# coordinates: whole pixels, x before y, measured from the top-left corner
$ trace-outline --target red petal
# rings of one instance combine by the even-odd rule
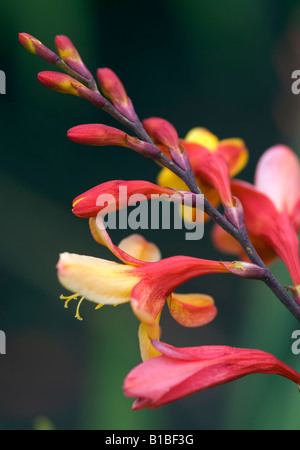
[[[270,354],[259,350],[233,348],[225,346],[215,346],[176,348],[158,341],[152,341],[155,347],[162,355],[144,362],[133,369],[127,376],[124,383],[124,392],[127,397],[138,397],[132,408],[136,410],[147,407],[156,408],[199,391],[232,381],[250,374],[260,373],[269,374],[276,374],[287,378],[299,385],[300,381],[300,374]]]
[[[143,278],[134,288],[131,294],[131,304],[135,313],[140,320],[150,325],[154,324],[154,320],[162,309],[168,297],[178,286],[191,279],[202,275],[216,273],[230,273],[225,265],[230,263],[222,263],[215,261],[207,260],[184,256],[173,256],[175,257],[166,258],[154,263],[145,263],[136,273]]]
[[[123,181],[125,180],[113,180],[99,185],[91,189],[76,197],[73,202],[73,213],[80,217],[86,218],[95,217],[101,210],[105,208],[104,214],[115,211],[117,211],[130,205],[130,199],[133,200],[133,195],[138,194],[145,199],[150,199],[152,195],[160,195],[164,194],[173,195],[174,191],[170,189],[159,186],[153,183],[141,180]]]
[[[214,187],[218,192],[224,205],[232,205],[233,203],[231,192],[229,168],[227,162],[220,154],[211,152],[204,147],[196,144],[183,141],[182,144],[186,148],[194,174],[200,181]]]

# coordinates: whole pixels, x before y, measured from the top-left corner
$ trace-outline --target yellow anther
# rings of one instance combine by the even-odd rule
[[[70,296],[68,296],[60,295],[60,299],[66,300],[64,306],[66,308],[68,308],[68,304],[71,300],[76,299],[77,299],[80,294],[76,293],[77,294],[74,294]]]
[[[85,297],[81,297],[80,301],[79,301],[76,309],[76,313],[75,318],[77,318],[79,320],[83,320],[79,313],[79,309]]]

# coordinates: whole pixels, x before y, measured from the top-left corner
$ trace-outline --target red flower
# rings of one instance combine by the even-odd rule
[[[237,138],[227,139],[219,141],[217,137],[204,128],[193,128],[184,139],[177,139],[177,145],[181,149],[185,150],[198,185],[204,195],[213,205],[217,207],[221,200],[224,206],[229,219],[234,220],[235,203],[231,193],[230,182],[230,178],[237,174],[246,164],[248,160],[248,152],[243,141]],[[171,124],[165,126],[163,119],[151,118],[143,122],[146,129],[150,135],[166,154],[168,157],[168,149],[171,144],[175,148],[176,138],[177,134]],[[162,186],[167,186],[183,190],[189,190],[184,182],[180,179],[168,169],[163,168],[159,174],[158,179],[158,184]]]
[[[210,346],[179,348],[174,347],[159,341],[152,341],[153,345],[162,355],[142,363],[133,369],[127,376],[124,382],[124,392],[126,396],[137,398],[133,405],[132,410],[139,410],[147,407],[154,409],[185,397],[191,394],[256,373],[269,374],[278,374],[300,385],[300,374],[270,354],[259,350],[234,348],[225,346]]]
[[[218,273],[232,273],[242,276],[247,276],[248,272],[256,268],[254,264],[235,262],[220,262],[185,256],[176,256],[158,260],[158,253],[155,246],[153,257],[153,246],[147,258],[147,262],[140,259],[143,253],[135,238],[130,243],[130,248],[134,247],[134,251],[127,253],[128,247],[114,245],[104,227],[101,216],[90,218],[90,228],[95,241],[109,248],[113,254],[126,264],[117,263],[98,258],[81,255],[66,253],[61,254],[57,267],[59,280],[64,287],[77,294],[65,298],[67,299],[81,296],[100,305],[113,305],[130,302],[133,311],[141,322],[140,334],[141,352],[145,360],[151,352],[146,347],[152,347],[148,338],[159,338],[159,320],[161,312],[167,300],[171,314],[182,325],[190,327],[200,326],[213,320],[216,314],[216,309],[212,298],[206,295],[198,294],[174,294],[173,292],[178,286],[195,277],[207,274]],[[149,251],[149,245],[144,240],[146,247]]]

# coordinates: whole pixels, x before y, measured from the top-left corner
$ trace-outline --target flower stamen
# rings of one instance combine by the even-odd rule
[[[80,301],[78,303],[76,310],[75,318],[77,318],[79,320],[83,320],[79,313],[79,309],[82,303],[85,298],[86,297],[81,297]]]
[[[60,295],[60,299],[66,300],[64,306],[66,308],[68,308],[68,305],[71,300],[76,299],[77,299],[80,294],[77,293],[69,296]]]

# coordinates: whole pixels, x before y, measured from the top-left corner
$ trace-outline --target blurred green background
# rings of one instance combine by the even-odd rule
[[[105,307],[97,311],[87,301],[81,306],[82,323],[74,318],[76,303],[65,309],[59,295],[65,292],[57,281],[55,266],[60,252],[65,251],[110,258],[109,252],[95,243],[90,235],[87,222],[72,215],[71,204],[74,197],[97,184],[112,179],[144,179],[154,182],[159,169],[153,163],[126,149],[81,146],[67,140],[66,131],[77,124],[98,122],[116,126],[112,119],[83,100],[48,90],[36,81],[38,71],[53,69],[46,62],[27,53],[18,43],[18,32],[28,32],[53,50],[55,34],[66,34],[72,39],[89,69],[94,73],[98,67],[110,67],[120,76],[141,118],[153,116],[164,117],[174,124],[181,137],[193,126],[205,126],[221,138],[238,136],[244,139],[250,151],[250,161],[242,176],[252,182],[256,162],[263,151],[279,141],[300,150],[300,101],[290,90],[292,70],[300,69],[300,1],[272,0],[155,0],[149,2],[114,0],[57,1],[17,1],[0,3],[0,70],[6,71],[7,93],[1,96],[1,149],[0,182],[1,191],[0,250],[0,327],[7,335],[7,355],[0,357],[0,429],[91,429],[95,430],[266,429],[300,429],[300,397],[294,384],[277,376],[256,375],[200,393],[154,411],[131,412],[132,400],[123,396],[122,385],[124,377],[140,360],[137,337],[138,323],[128,305]],[[182,292],[202,292],[214,296],[219,313],[214,322],[200,329],[186,329],[178,325],[165,310],[162,318],[163,340],[177,346],[217,344],[261,349],[270,352],[299,371],[300,357],[291,353],[291,334],[299,325],[260,282],[241,281],[229,275],[198,278],[181,287]],[[208,258],[222,258],[211,245],[209,223],[205,230],[205,238],[198,242],[185,241],[182,231],[150,231],[144,234],[161,248],[163,256],[183,254]],[[289,284],[289,276],[278,262],[273,269],[284,284]],[[127,233],[115,231],[111,234],[115,243]]]

